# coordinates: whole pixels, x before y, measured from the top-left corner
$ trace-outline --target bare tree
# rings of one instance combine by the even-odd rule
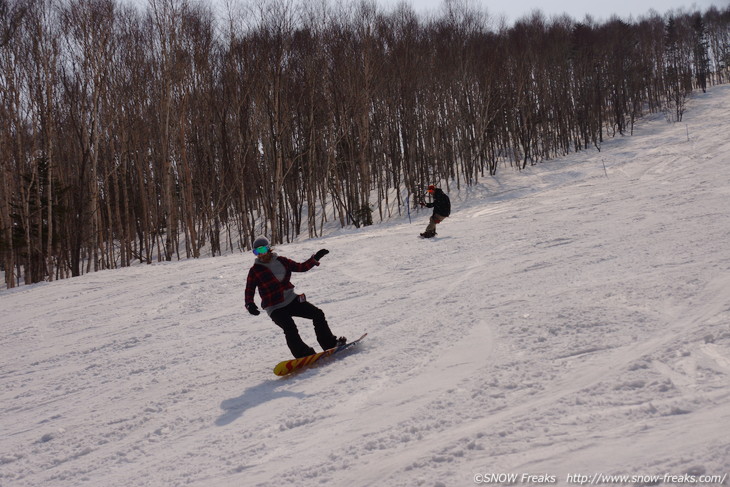
[[[21,110],[21,99],[23,91],[22,69],[17,66],[15,61],[23,57],[19,51],[21,44],[21,26],[28,10],[28,5],[23,2],[11,2],[7,0],[0,0],[0,147],[4,148],[0,153],[0,250],[2,254],[2,266],[5,276],[5,283],[8,288],[15,287],[18,281],[15,277],[16,259],[15,239],[13,227],[11,187],[15,187],[15,179],[18,174],[19,147],[24,137]]]

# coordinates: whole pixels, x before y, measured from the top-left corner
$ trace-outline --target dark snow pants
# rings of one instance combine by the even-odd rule
[[[313,349],[303,342],[293,318],[294,316],[312,320],[314,327],[317,340],[323,350],[335,347],[337,343],[337,339],[332,333],[326,320],[324,312],[315,306],[307,302],[301,302],[297,299],[288,305],[272,312],[270,317],[284,332],[287,344],[295,358],[303,357],[315,353]]]

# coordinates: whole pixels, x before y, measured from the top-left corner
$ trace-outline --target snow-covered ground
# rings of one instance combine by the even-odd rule
[[[516,172],[506,168],[469,191],[450,189],[454,210],[434,240],[420,240],[428,213],[362,229],[333,231],[328,237],[278,247],[280,254],[302,261],[321,247],[332,251],[317,269],[293,276],[297,289],[325,311],[334,333],[352,338],[370,333],[356,350],[294,376],[278,379],[270,369],[289,354],[280,330],[264,315],[252,318],[243,307],[244,282],[254,256],[245,254],[105,271],[67,280],[0,292],[0,485],[4,486],[431,486],[463,486],[514,481],[516,485],[565,484],[581,481],[630,485],[682,485],[683,479],[716,486],[730,471],[730,85],[694,96],[682,123],[668,124],[661,115],[642,121],[633,136],[608,140],[601,151],[584,152]],[[316,345],[310,322],[299,321],[304,340]]]

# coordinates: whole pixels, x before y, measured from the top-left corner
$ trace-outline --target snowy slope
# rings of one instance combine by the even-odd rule
[[[516,172],[506,169],[469,191],[450,188],[455,213],[440,226],[437,240],[419,240],[428,214],[358,230],[339,230],[324,238],[278,247],[281,254],[302,261],[322,246],[332,251],[315,270],[293,276],[298,290],[325,311],[334,332],[352,338],[370,332],[357,350],[321,366],[280,380],[270,372],[275,363],[289,355],[280,331],[264,316],[252,317],[242,308],[244,280],[254,256],[236,255],[100,272],[73,279],[0,292],[0,486],[416,486],[468,486],[518,475],[516,485],[537,485],[540,479],[561,485],[593,475],[643,476],[615,483],[675,485],[665,475],[726,476],[730,473],[730,149],[730,85],[696,95],[682,123],[668,125],[661,116],[642,122],[633,136],[608,141],[601,152],[589,151]],[[299,325],[306,342],[316,345],[310,324]]]

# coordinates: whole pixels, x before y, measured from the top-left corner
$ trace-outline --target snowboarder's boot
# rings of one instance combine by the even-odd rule
[[[420,234],[421,237],[424,238],[431,238],[435,236],[436,234],[436,232],[428,232],[428,231]]]
[[[295,354],[295,358],[301,358],[316,354],[316,352],[313,348],[309,347],[308,347],[302,351],[298,354]]]

